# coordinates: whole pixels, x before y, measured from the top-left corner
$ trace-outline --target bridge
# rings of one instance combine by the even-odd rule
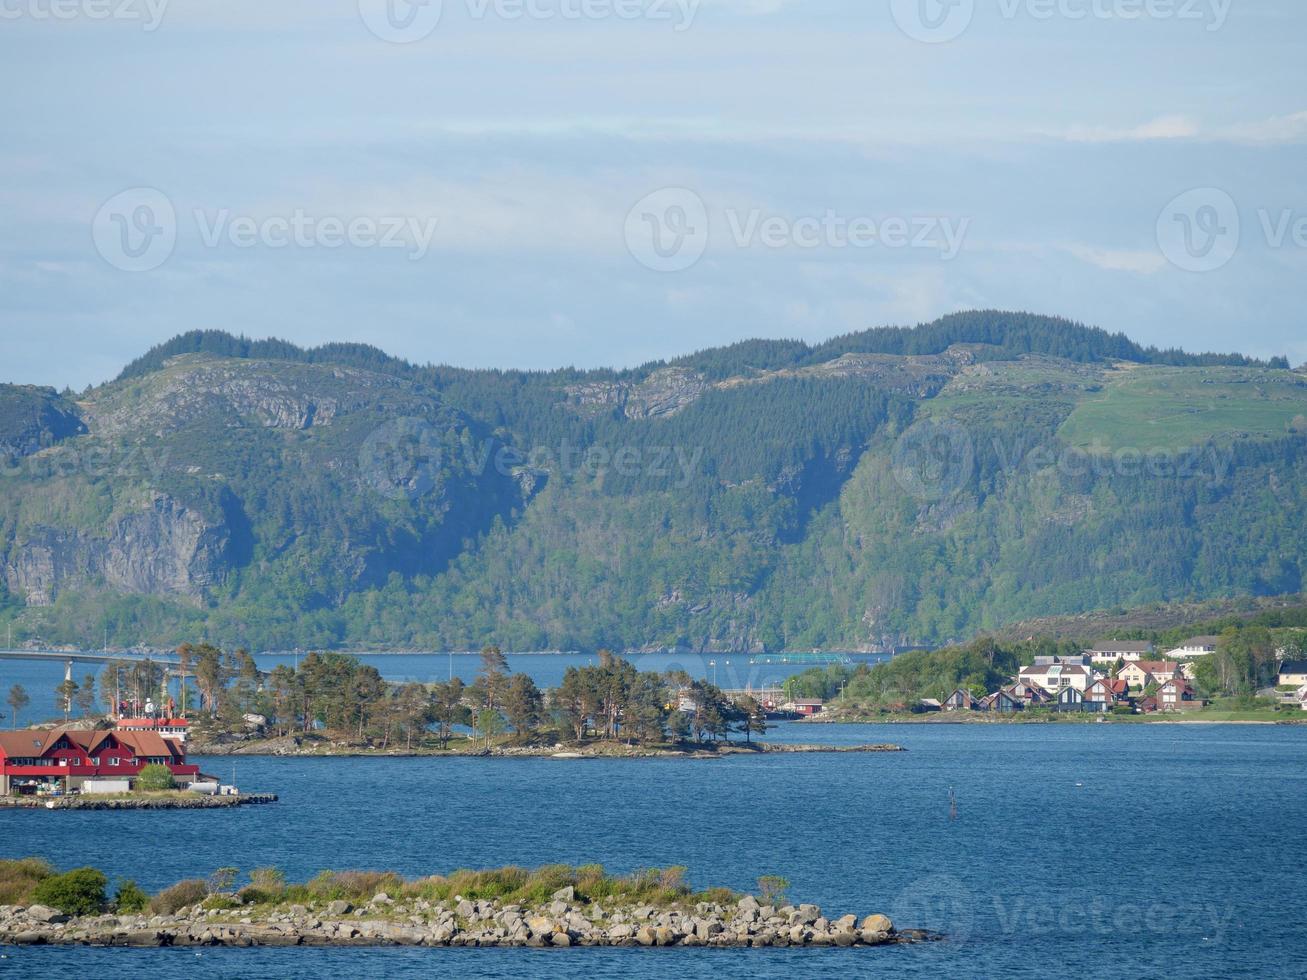
[[[849,655],[841,653],[830,653],[814,652],[812,653],[790,653],[756,654],[750,657],[749,664],[754,665],[789,665],[810,667],[815,666],[844,665],[852,665],[853,661]]]
[[[0,649],[0,660],[17,660],[106,664],[115,662],[142,663],[147,661],[161,665],[180,667],[180,660],[176,655],[170,654],[149,655],[133,652],[86,651],[15,649]]]
[[[65,680],[72,680],[72,669],[74,664],[144,663],[149,662],[163,667],[173,676],[194,676],[189,672],[182,671],[179,657],[170,654],[150,655],[131,652],[112,653],[107,651],[84,651],[25,649],[0,649],[0,660],[58,663],[65,665]]]

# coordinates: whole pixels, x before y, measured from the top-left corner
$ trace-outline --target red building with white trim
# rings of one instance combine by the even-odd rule
[[[199,767],[187,763],[184,742],[153,731],[78,729],[63,726],[50,730],[25,730],[0,733],[0,795],[27,795],[43,792],[79,790],[89,780],[108,780],[132,782],[147,764],[160,764],[168,767],[179,786],[188,786],[199,778]]]

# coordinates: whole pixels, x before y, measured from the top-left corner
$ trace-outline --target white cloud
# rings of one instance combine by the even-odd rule
[[[1202,142],[1249,144],[1289,144],[1307,142],[1307,110],[1293,113],[1223,125],[1205,126],[1187,115],[1165,115],[1136,126],[1120,128],[1105,126],[1078,125],[1056,135],[1069,143],[1118,143],[1175,140],[1189,140]]]
[[[1223,131],[1224,138],[1234,142],[1253,143],[1296,143],[1307,142],[1307,110],[1290,114],[1277,116],[1261,120],[1230,126]]]
[[[1114,272],[1126,272],[1144,275],[1156,274],[1166,266],[1166,259],[1158,252],[1142,250],[1109,249],[1078,243],[1073,243],[1061,246],[1064,251],[1081,260],[1102,270]]]
[[[1196,122],[1188,117],[1180,115],[1161,116],[1153,120],[1133,127],[1123,128],[1113,128],[1101,126],[1075,126],[1066,132],[1064,138],[1070,142],[1094,143],[1137,142],[1192,138],[1199,135],[1199,128]]]

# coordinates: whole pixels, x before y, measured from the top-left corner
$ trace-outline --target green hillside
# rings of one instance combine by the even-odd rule
[[[106,626],[116,642],[171,646],[185,639],[257,647],[475,648],[492,638],[507,648],[854,649],[944,642],[1025,619],[1116,607],[1301,591],[1307,520],[1307,379],[1275,360],[1157,350],[1063,320],[983,311],[912,328],[872,330],[823,343],[753,341],[625,371],[484,372],[408,364],[362,344],[309,349],[209,332],[186,334],[143,355],[112,382],[73,398],[38,389],[0,387],[0,627],[43,642],[100,642]]]
[[[1173,368],[1132,366],[1112,377],[1099,393],[1079,403],[1058,434],[1069,445],[1085,447],[1100,445],[1109,450],[1130,446],[1145,449],[1178,449],[1215,440],[1255,437],[1272,438],[1294,431],[1307,432],[1307,377],[1280,370],[1221,368]]]

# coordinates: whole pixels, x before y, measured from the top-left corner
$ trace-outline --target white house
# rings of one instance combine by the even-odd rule
[[[1300,687],[1307,684],[1307,660],[1285,660],[1280,664],[1277,685],[1284,687]]]
[[[1183,642],[1177,647],[1164,653],[1167,659],[1181,659],[1205,656],[1215,652],[1218,637],[1213,635],[1191,637]]]
[[[1154,649],[1153,644],[1145,641],[1119,641],[1114,640],[1102,642],[1086,652],[1092,663],[1099,665],[1114,665],[1118,660],[1127,662],[1140,661],[1152,654]]]
[[[1037,664],[1022,668],[1019,674],[1019,682],[1023,684],[1034,684],[1055,695],[1059,690],[1070,687],[1083,693],[1095,679],[1095,673],[1091,668],[1081,664],[1067,663]]]

